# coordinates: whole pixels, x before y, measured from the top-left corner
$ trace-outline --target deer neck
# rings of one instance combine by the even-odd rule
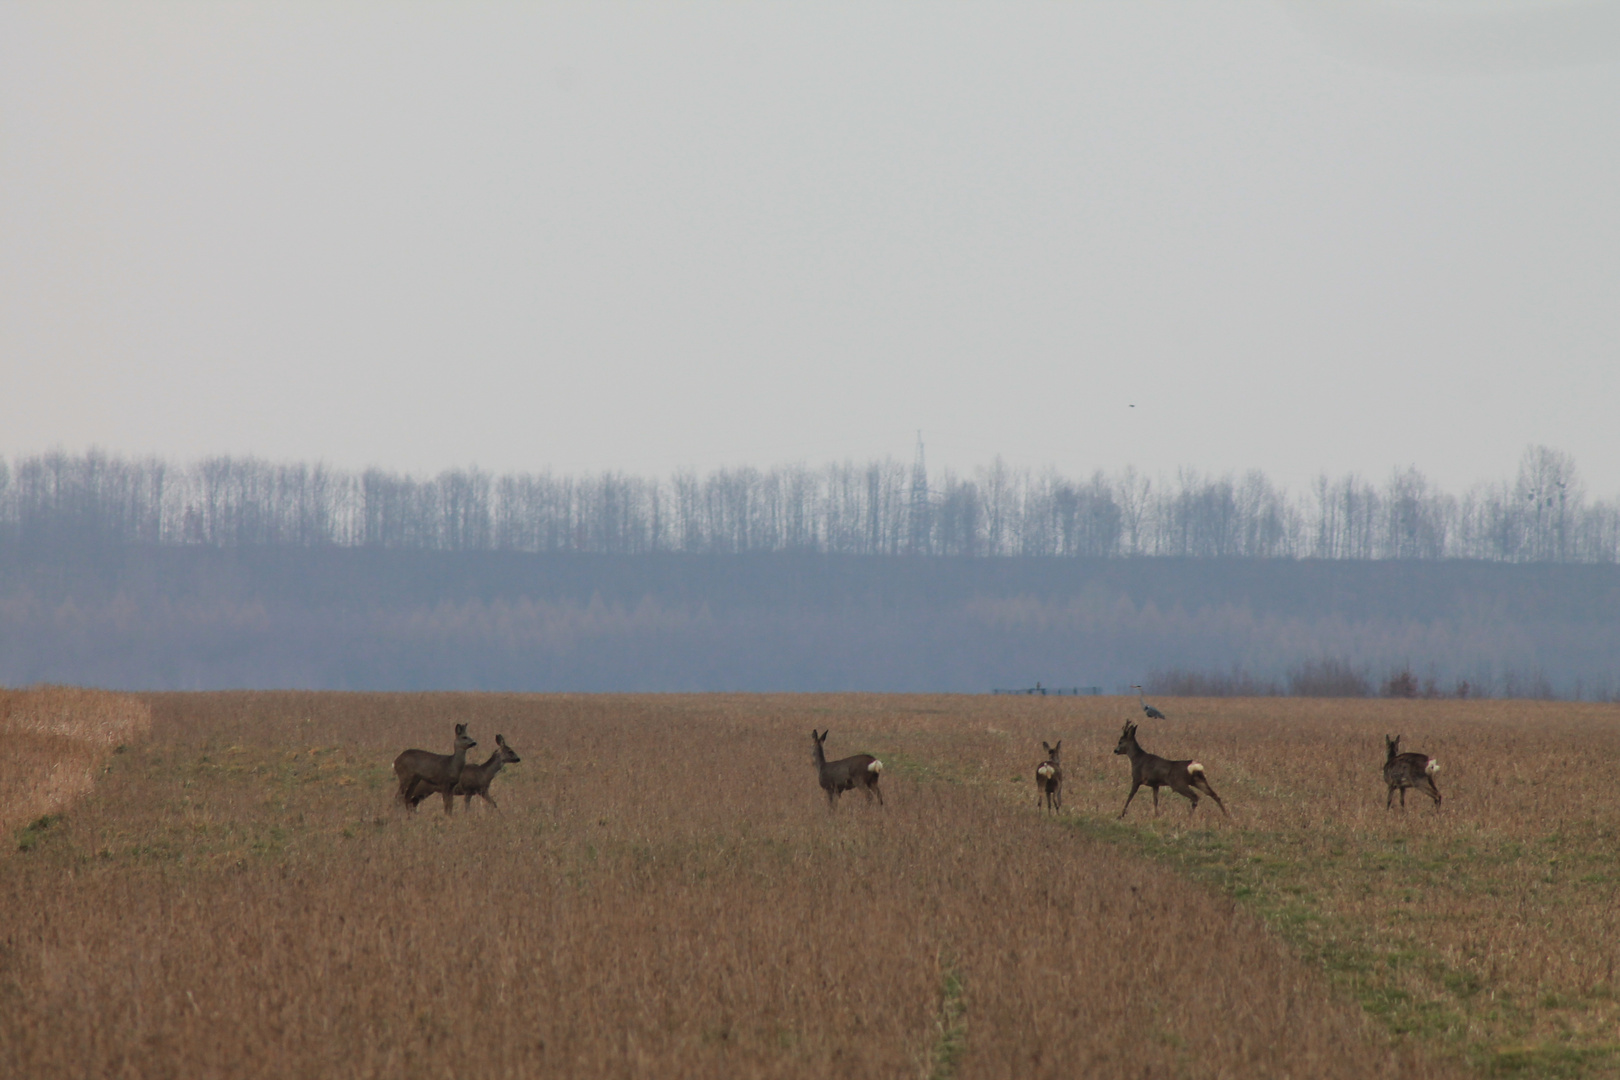
[[[461,774],[464,770],[467,748],[463,746],[458,746],[451,758],[449,768],[449,780],[453,783],[460,779]]]

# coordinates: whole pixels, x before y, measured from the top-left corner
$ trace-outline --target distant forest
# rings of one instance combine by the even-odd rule
[[[219,456],[188,464],[87,453],[50,453],[0,461],[0,542],[101,547],[132,544],[228,547],[350,547],[445,552],[889,555],[1112,558],[1133,556],[1355,560],[1466,559],[1499,562],[1614,563],[1620,560],[1620,503],[1587,499],[1569,455],[1539,445],[1525,450],[1516,478],[1479,484],[1460,495],[1440,490],[1412,468],[1375,483],[1353,475],[1319,478],[1306,493],[1282,490],[1260,472],[1215,476],[1184,469],[1171,479],[1149,478],[1132,470],[1080,479],[1008,467],[999,460],[971,475],[929,474],[922,460],[726,469],[653,478],[611,472],[582,476],[450,470],[428,480],[376,469],[352,472],[316,465]]]
[[[1615,505],[1586,500],[1567,456],[1532,447],[1516,479],[1450,496],[1409,471],[1376,486],[1345,477],[1293,498],[1258,476],[1149,480],[1131,472],[1079,481],[992,465],[968,479],[890,463],[725,471],[655,480],[608,474],[585,478],[450,471],[432,479],[222,458],[187,465],[57,453],[0,462],[0,683],[64,682],[133,689],[297,688],[366,690],[987,692],[995,688],[1148,686],[1157,695],[1258,694],[1620,698],[1620,568]]]

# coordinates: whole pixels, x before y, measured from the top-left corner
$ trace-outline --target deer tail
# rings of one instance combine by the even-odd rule
[[[1188,764],[1187,770],[1189,775],[1198,776],[1202,776],[1204,772],[1204,766],[1196,760]]]
[[[1037,775],[1043,779],[1050,779],[1053,775],[1055,771],[1053,767],[1049,764],[1043,764],[1037,770]]]
[[[1429,759],[1424,770],[1426,775],[1432,776],[1441,770],[1437,761],[1433,759]]]
[[[880,775],[883,770],[883,763],[879,760],[874,759],[868,766],[866,770],[875,775]]]

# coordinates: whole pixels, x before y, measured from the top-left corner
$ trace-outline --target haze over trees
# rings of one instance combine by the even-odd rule
[[[1525,450],[1516,478],[1479,484],[1460,494],[1440,490],[1413,467],[1376,482],[1354,475],[1318,478],[1307,492],[1287,492],[1258,471],[1214,476],[1186,468],[1173,477],[1145,477],[1132,469],[1082,478],[1009,467],[999,459],[969,476],[927,473],[921,460],[725,469],[657,478],[610,472],[592,475],[500,474],[456,468],[425,479],[374,469],[356,473],[313,464],[219,457],[184,465],[100,454],[45,454],[0,461],[0,538],[23,543],[358,547],[439,551],[732,554],[778,552],[872,555],[1382,559],[1472,559],[1505,562],[1616,562],[1620,557],[1620,503],[1588,499],[1570,455],[1536,445]]]
[[[891,462],[679,473],[671,477],[495,475],[456,469],[430,479],[225,457],[189,464],[55,453],[0,462],[0,683],[66,682],[139,689],[257,687],[562,690],[984,690],[1032,685],[1122,688],[1141,681],[1158,694],[1290,693],[1612,698],[1620,695],[1620,516],[1615,503],[1587,498],[1569,456],[1533,446],[1515,478],[1449,494],[1410,469],[1376,484],[1355,477],[1323,478],[1308,492],[1285,492],[1261,475],[1145,477],[1132,471],[1080,480],[993,463],[969,478]]]

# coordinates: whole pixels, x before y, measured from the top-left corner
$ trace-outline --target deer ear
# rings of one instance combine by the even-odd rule
[[[464,734],[467,729],[467,724],[463,723],[459,723],[455,725],[455,732],[458,736]]]
[[[1062,742],[1061,738],[1057,743],[1052,749],[1052,753],[1056,753],[1061,750]]]
[[[503,735],[497,734],[495,738],[496,743],[501,746],[505,746],[505,741]]]

